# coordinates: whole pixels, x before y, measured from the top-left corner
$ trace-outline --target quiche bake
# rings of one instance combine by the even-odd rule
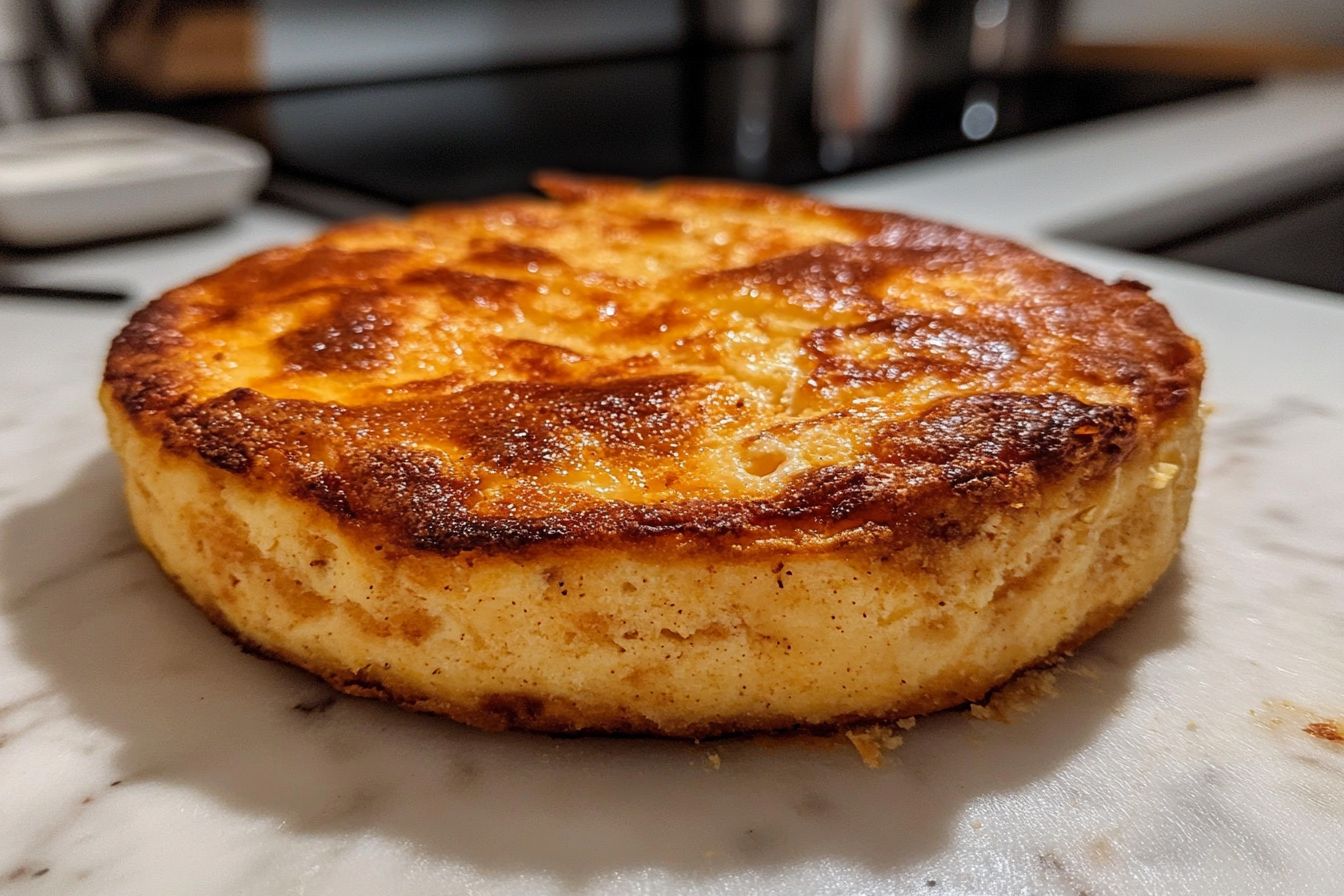
[[[771,189],[706,182],[637,183],[556,175],[538,177],[542,197],[432,207],[404,219],[342,225],[305,244],[265,251],[162,296],[135,315],[110,348],[102,397],[136,529],[165,571],[216,624],[251,649],[311,670],[338,688],[485,727],[695,736],[803,726],[821,728],[910,716],[978,699],[1020,670],[1075,647],[1125,614],[1171,562],[1187,518],[1200,444],[1201,351],[1138,282],[1107,283],[1009,242],[898,214],[844,209]]]

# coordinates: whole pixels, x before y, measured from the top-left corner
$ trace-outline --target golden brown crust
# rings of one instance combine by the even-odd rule
[[[787,541],[796,548],[856,539],[902,542],[963,537],[987,514],[1064,475],[1100,475],[1196,402],[1203,368],[1199,348],[1138,283],[1108,284],[1011,243],[900,215],[840,209],[766,188],[678,181],[653,186],[550,175],[539,180],[553,200],[521,198],[424,210],[405,222],[370,221],[341,227],[307,244],[260,253],[162,297],[138,313],[113,343],[104,380],[138,429],[156,434],[167,448],[308,502],[390,546],[445,553],[653,539],[745,549]]]

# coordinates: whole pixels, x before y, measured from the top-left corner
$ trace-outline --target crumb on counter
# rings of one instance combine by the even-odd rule
[[[883,765],[884,751],[891,751],[901,746],[905,740],[887,727],[878,725],[871,727],[846,731],[845,736],[855,748],[864,764],[870,768],[878,768]]]
[[[1303,727],[1303,731],[1313,737],[1332,743],[1344,743],[1344,720],[1326,719],[1328,720],[1320,720],[1309,723]]]
[[[1258,725],[1272,732],[1298,732],[1303,733],[1320,742],[1331,746],[1344,745],[1344,716],[1306,707],[1285,699],[1266,699],[1262,701],[1262,709],[1252,709],[1248,712]]]

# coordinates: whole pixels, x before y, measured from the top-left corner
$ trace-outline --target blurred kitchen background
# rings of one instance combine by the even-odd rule
[[[1296,83],[1344,85],[1344,3],[1339,0],[726,0],[68,0],[0,0],[0,226],[9,193],[32,198],[41,178],[117,178],[166,131],[144,138],[78,129],[88,112],[146,112],[224,129],[264,147],[270,159],[210,202],[158,218],[145,206],[144,226],[151,229],[237,209],[259,188],[263,200],[330,219],[526,189],[531,171],[554,168],[642,177],[693,175],[806,186],[921,162],[1057,131],[1213,98],[1250,104],[1287,76]],[[1077,226],[1069,236],[1344,293],[1344,144],[1310,147],[1277,170],[1254,173],[1255,185],[1234,184],[1181,206],[1179,189],[1162,213],[1122,225]],[[121,146],[121,168],[73,162],[63,169],[52,160],[76,143],[86,155]],[[1344,90],[1317,90],[1295,99],[1309,120],[1312,102],[1337,117]],[[187,200],[187,188],[148,179],[142,192],[164,207]],[[121,212],[122,233],[70,230],[70,241],[129,236],[132,220]],[[1207,152],[1197,134],[1185,133],[1176,155]],[[191,167],[191,158],[150,155],[144,165]],[[40,127],[59,118],[73,129],[44,137]],[[63,241],[58,227],[30,243],[52,246]],[[1093,172],[1099,187],[1111,176],[1104,165]]]

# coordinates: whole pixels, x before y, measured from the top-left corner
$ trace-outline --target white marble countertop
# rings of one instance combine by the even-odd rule
[[[1146,110],[932,158],[893,169],[838,178],[818,186],[815,192],[832,199],[901,209],[1019,238],[1049,235],[1120,246],[1150,245],[1273,199],[1339,179],[1344,173],[1344,74],[1272,78],[1250,88]]]
[[[1344,298],[1039,237],[1051,224],[1014,218],[1001,227],[1095,273],[1142,278],[1207,347],[1212,414],[1191,525],[1178,563],[1141,607],[1056,672],[1055,691],[1009,725],[952,712],[921,721],[881,770],[867,770],[850,750],[787,742],[680,743],[486,734],[332,693],[307,675],[242,654],[172,591],[130,532],[93,395],[107,344],[128,308],[0,299],[0,891],[87,894],[736,892],[1019,894],[1337,894],[1344,876],[1344,747],[1307,734],[1307,725],[1344,719]],[[189,234],[24,263],[31,274],[127,282],[142,297],[266,244],[300,238],[315,225],[302,216],[262,206],[231,223]],[[906,204],[935,215],[941,167],[923,181],[907,172],[823,186],[821,192],[872,205]],[[1008,143],[962,159],[966,178],[1003,182],[975,167],[1027,164]],[[993,229],[988,213],[951,190],[943,214]],[[1257,154],[1239,149],[1243,174],[1283,159],[1288,147],[1276,137]],[[1168,118],[1118,132],[1126,155],[1143,133],[1161,140]],[[1329,154],[1324,140],[1300,150],[1318,161]],[[1289,117],[1282,103],[1243,114]],[[1098,200],[1096,212],[1121,211],[1115,197]],[[1096,152],[1092,138],[1072,151]]]

